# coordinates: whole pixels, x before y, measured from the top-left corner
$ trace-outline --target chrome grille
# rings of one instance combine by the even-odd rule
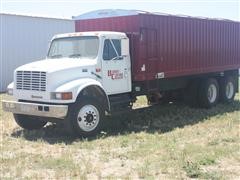
[[[16,78],[16,88],[20,90],[29,90],[42,91],[46,91],[46,72],[34,71],[17,71]]]

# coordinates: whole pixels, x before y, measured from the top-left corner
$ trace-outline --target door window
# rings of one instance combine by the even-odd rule
[[[121,56],[121,41],[117,39],[113,39],[111,40],[107,39],[106,41],[105,39],[104,45],[103,56],[103,60],[111,60],[116,57]]]
[[[121,56],[121,41],[117,39],[113,39],[112,41],[115,48],[117,52],[118,56]]]

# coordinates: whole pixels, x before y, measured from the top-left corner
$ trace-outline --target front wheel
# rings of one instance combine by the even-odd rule
[[[47,123],[47,121],[44,121],[39,118],[40,117],[26,115],[18,114],[13,114],[15,120],[18,125],[23,128],[29,130],[33,130],[40,129],[46,125]]]
[[[73,135],[77,136],[81,136],[85,137],[94,136],[99,133],[103,125],[104,113],[104,111],[102,107],[99,102],[95,99],[91,98],[84,98],[82,99],[81,99],[70,107],[67,119],[67,121],[69,129]]]

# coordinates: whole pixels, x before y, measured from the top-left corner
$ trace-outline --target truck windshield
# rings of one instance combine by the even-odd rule
[[[79,37],[69,37],[54,39],[51,44],[48,55],[48,58],[52,58],[50,59],[57,58],[61,58],[65,57],[74,58],[84,58],[93,59],[97,57],[99,46],[99,40],[97,36],[83,36]]]

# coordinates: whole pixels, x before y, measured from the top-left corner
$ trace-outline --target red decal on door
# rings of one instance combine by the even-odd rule
[[[123,73],[118,70],[108,70],[108,76],[111,77],[112,80],[119,79],[123,79]]]

